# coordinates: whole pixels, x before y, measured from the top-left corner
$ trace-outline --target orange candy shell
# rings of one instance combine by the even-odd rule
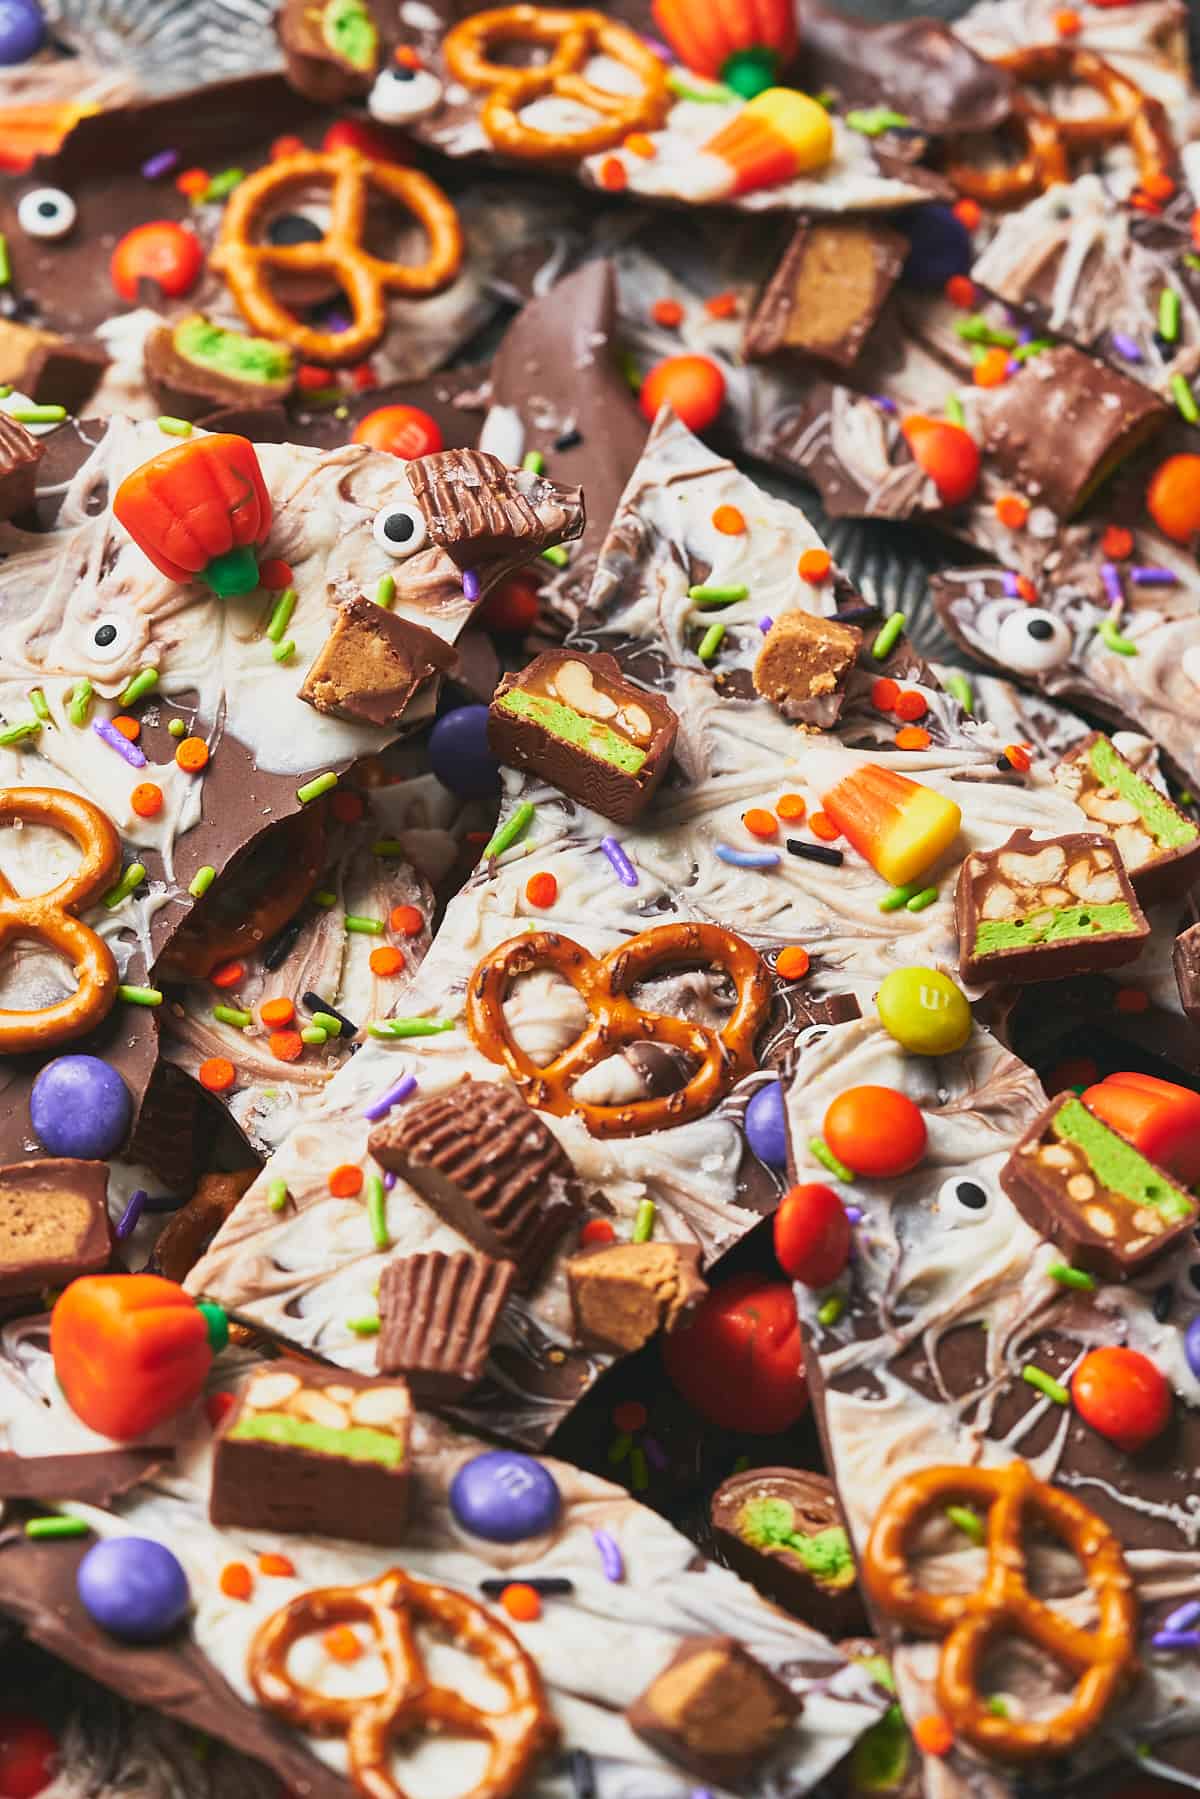
[[[353,442],[392,454],[404,460],[411,460],[440,451],[444,446],[443,434],[435,419],[422,409],[406,404],[396,404],[375,409],[360,420],[352,435]]]
[[[928,418],[921,415],[910,415],[901,422],[901,431],[916,462],[933,482],[943,503],[949,506],[962,503],[974,493],[981,473],[979,447],[965,430],[949,421]]]
[[[212,1354],[205,1317],[178,1284],[154,1275],[87,1276],[70,1283],[57,1302],[51,1315],[51,1348],[56,1376],[73,1411],[90,1428],[117,1441],[131,1441],[191,1404],[201,1391],[211,1366]]]
[[[1158,467],[1147,486],[1146,504],[1153,521],[1164,534],[1175,542],[1186,545],[1200,530],[1200,455],[1180,454],[1169,458]]]
[[[114,287],[121,298],[132,304],[137,302],[139,280],[152,279],[168,297],[181,298],[193,287],[204,266],[204,253],[198,238],[186,226],[165,220],[138,225],[119,240],[111,256],[110,273]]]
[[[693,431],[702,432],[714,423],[724,405],[725,381],[721,369],[707,357],[693,355],[682,355],[665,359],[649,371],[642,385],[639,401],[644,416],[652,423],[663,404],[669,404],[684,424]]]
[[[866,1085],[845,1090],[831,1103],[824,1117],[823,1134],[828,1149],[853,1172],[868,1177],[894,1177],[908,1172],[920,1162],[926,1149],[927,1133],[923,1114],[910,1098],[898,1090],[882,1086]]]
[[[1087,1088],[1081,1097],[1085,1106],[1151,1160],[1189,1187],[1200,1181],[1200,1094],[1156,1077],[1134,1072],[1118,1072]]]

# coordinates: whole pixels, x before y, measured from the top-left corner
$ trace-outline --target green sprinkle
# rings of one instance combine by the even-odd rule
[[[7,286],[11,279],[11,267],[7,239],[4,235],[0,233],[0,286]],[[11,386],[5,392],[11,392]]]
[[[543,474],[545,469],[545,458],[542,452],[535,449],[525,453],[522,462],[522,468],[537,475]]]
[[[699,84],[692,78],[687,78],[679,69],[671,68],[666,71],[666,82],[669,89],[677,98],[702,103],[728,103],[737,97],[730,88],[721,83]]]
[[[210,180],[208,186],[200,197],[203,203],[213,202],[224,198],[236,188],[245,178],[245,172],[238,168],[229,168],[214,175]]]
[[[1176,342],[1179,335],[1181,311],[1181,305],[1179,293],[1171,288],[1164,288],[1159,297],[1158,316],[1158,333],[1168,343]]]
[[[618,353],[617,360],[619,369],[628,386],[635,394],[639,393],[643,384],[643,379],[632,351],[623,350]]]
[[[726,628],[723,624],[714,623],[704,634],[697,647],[697,655],[702,662],[710,662],[716,655],[725,634]]]
[[[899,910],[921,891],[919,883],[914,882],[890,890],[878,901],[878,908],[881,912],[888,913]]]
[[[288,1198],[288,1191],[286,1183],[282,1178],[274,1178],[269,1182],[267,1194],[267,1207],[274,1212],[280,1212],[285,1208]]]
[[[953,423],[962,428],[965,424],[965,414],[961,403],[957,395],[951,393],[946,400],[944,406],[945,416]]]
[[[904,631],[907,617],[901,612],[895,612],[889,616],[881,628],[872,647],[872,655],[875,660],[882,661],[890,654]]]
[[[64,406],[51,404],[41,405],[30,404],[29,406],[14,408],[9,411],[9,416],[18,423],[27,424],[42,424],[62,422],[68,416]]]
[[[456,1028],[454,1020],[439,1020],[414,1017],[410,1018],[396,1018],[370,1022],[367,1027],[369,1034],[377,1038],[405,1039],[442,1034]]]
[[[309,1046],[322,1047],[328,1042],[328,1033],[321,1027],[313,1023],[301,1030],[300,1034],[302,1042]]]
[[[1113,619],[1105,618],[1098,627],[1098,634],[1105,647],[1115,653],[1125,656],[1136,656],[1139,652],[1136,644],[1120,632]]]
[[[559,569],[565,568],[569,561],[569,555],[564,546],[550,546],[541,553],[542,559]]]
[[[1093,1276],[1085,1271],[1060,1262],[1051,1264],[1047,1271],[1050,1277],[1061,1285],[1081,1291],[1092,1292],[1096,1287],[1096,1282]]]
[[[316,1011],[311,1016],[311,1024],[324,1032],[326,1036],[340,1036],[342,1028],[341,1020],[328,1012],[322,1011]]]
[[[384,609],[388,609],[392,606],[395,595],[395,577],[388,572],[379,578],[375,594],[375,603]]]
[[[146,877],[146,868],[139,862],[134,862],[126,867],[119,882],[104,898],[103,903],[107,909],[114,910],[128,898]]]
[[[337,893],[327,889],[317,889],[310,896],[311,902],[319,908],[325,910],[332,909],[337,903]]]
[[[982,1521],[972,1509],[966,1506],[953,1505],[946,1507],[945,1516],[974,1543],[982,1545],[985,1540],[985,1529]]]
[[[159,681],[159,671],[152,667],[148,667],[139,671],[129,682],[118,697],[118,706],[129,707],[156,689]]]
[[[955,333],[964,340],[982,345],[1012,348],[1018,344],[1017,334],[1010,330],[993,326],[979,313],[955,322]]]
[[[0,385],[0,398],[7,398],[11,396],[14,390],[11,384]]]
[[[379,1334],[381,1326],[379,1316],[367,1316],[364,1317],[346,1320],[346,1327],[355,1334],[361,1336],[371,1336]]]
[[[85,678],[74,687],[68,707],[68,715],[72,724],[81,727],[86,724],[93,694],[92,684]]]
[[[918,892],[906,901],[905,909],[912,913],[919,913],[931,906],[938,898],[938,889],[934,886],[930,886]]]
[[[69,1516],[54,1515],[27,1519],[24,1528],[25,1536],[32,1540],[47,1540],[81,1538],[90,1534],[90,1527],[84,1520]]]
[[[50,709],[42,688],[34,688],[29,695],[30,704],[37,718],[43,722],[50,722]]]
[[[635,1446],[630,1453],[630,1470],[631,1484],[634,1491],[645,1491],[649,1485],[648,1465],[644,1450],[639,1446]]]
[[[249,1028],[253,1022],[252,1014],[246,1010],[223,1005],[217,1005],[212,1008],[212,1017],[219,1022],[241,1029]]]
[[[348,933],[359,934],[378,936],[383,934],[385,927],[382,920],[365,916],[346,914],[343,925]]]
[[[817,1312],[818,1323],[827,1328],[836,1324],[841,1317],[845,1307],[845,1301],[842,1295],[838,1293],[831,1293],[820,1305]]]
[[[193,431],[193,426],[190,421],[168,415],[160,415],[156,422],[159,430],[165,434],[182,438],[190,436]]]
[[[338,777],[335,772],[326,771],[296,790],[296,797],[301,804],[307,804],[329,792],[337,785]]]
[[[1024,344],[1018,344],[1012,351],[1012,358],[1021,364],[1034,358],[1053,346],[1052,340],[1045,338],[1035,338]]]
[[[189,886],[188,890],[191,897],[198,899],[203,897],[211,886],[216,876],[216,869],[210,865],[206,865],[198,869]]]
[[[404,847],[400,840],[392,838],[383,838],[375,841],[372,845],[372,854],[378,857],[396,857],[404,854]]]
[[[656,1206],[654,1200],[646,1199],[639,1204],[632,1233],[631,1241],[636,1244],[648,1242],[652,1236],[655,1224]]]
[[[295,640],[289,638],[274,647],[272,651],[273,660],[279,664],[284,664],[291,660],[296,650]]]
[[[1171,389],[1176,405],[1180,413],[1188,423],[1195,424],[1200,420],[1200,408],[1185,377],[1178,372],[1171,379]]]
[[[1200,256],[1193,252],[1185,252],[1182,257],[1183,263],[1190,268],[1196,270],[1200,270]]]
[[[522,837],[533,819],[535,808],[532,802],[522,802],[505,823],[499,827],[483,850],[481,859],[486,860],[501,855]]]
[[[958,702],[964,712],[969,716],[973,714],[974,695],[970,681],[966,675],[959,671],[951,671],[943,676],[943,685]]]
[[[297,590],[288,586],[280,595],[273,608],[266,630],[266,636],[273,643],[279,644],[283,639],[297,601]]]
[[[749,587],[744,584],[716,585],[699,584],[689,587],[688,599],[699,605],[723,605],[745,600],[749,594]]]
[[[628,1457],[633,1447],[633,1437],[628,1433],[620,1433],[613,1441],[607,1453],[609,1462],[613,1465],[617,1465]]]
[[[1022,1371],[1022,1379],[1048,1399],[1061,1406],[1068,1406],[1070,1399],[1067,1389],[1046,1372],[1035,1365],[1031,1364],[1024,1367]]]
[[[34,718],[0,731],[0,745],[7,746],[27,738],[39,735],[43,726],[39,719]]]
[[[117,989],[118,998],[125,1003],[145,1007],[157,1007],[163,1003],[163,995],[161,991],[154,988],[121,984]]]
[[[372,1174],[367,1178],[367,1205],[368,1219],[373,1241],[377,1249],[387,1249],[391,1243],[386,1214],[386,1197],[382,1177]]]
[[[808,1139],[809,1150],[825,1168],[837,1178],[851,1183],[854,1179],[853,1171],[840,1161],[829,1148],[822,1137],[815,1135]]]
[[[181,739],[187,735],[187,725],[183,719],[176,717],[168,721],[167,730],[169,735],[175,739]]]
[[[986,1703],[987,1710],[993,1715],[1002,1718],[1006,1718],[1010,1715],[1008,1705],[1005,1699],[999,1695],[992,1695],[987,1698]]]
[[[882,106],[873,108],[853,110],[844,115],[844,122],[847,127],[869,137],[878,136],[890,129],[908,127],[911,121],[908,116],[887,107]]]

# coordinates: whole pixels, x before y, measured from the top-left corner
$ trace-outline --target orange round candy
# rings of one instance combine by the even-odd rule
[[[776,971],[782,979],[794,980],[803,978],[808,972],[810,964],[810,956],[802,946],[784,946],[779,952],[776,961]]]
[[[329,1174],[328,1185],[330,1193],[336,1197],[353,1197],[361,1191],[363,1184],[363,1172],[357,1165],[347,1163],[336,1166]]]
[[[230,1562],[222,1569],[219,1579],[220,1590],[225,1596],[241,1601],[248,1601],[253,1591],[253,1579],[249,1566],[240,1562]]]
[[[641,388],[640,405],[644,416],[652,422],[663,404],[669,404],[687,428],[701,433],[714,423],[721,411],[725,397],[725,378],[717,364],[707,357],[695,355],[681,355],[661,361],[648,373]]]
[[[538,908],[548,908],[554,905],[557,899],[558,891],[557,878],[548,871],[539,871],[530,877],[526,885],[525,893],[528,903]]]
[[[1200,454],[1179,454],[1169,458],[1160,465],[1151,478],[1146,492],[1146,504],[1153,521],[1163,533],[1177,543],[1187,545],[1200,530]]]
[[[135,227],[121,238],[112,254],[110,272],[113,284],[120,297],[130,303],[138,301],[138,282],[144,278],[155,282],[169,298],[177,298],[187,294],[196,282],[204,265],[204,253],[198,238],[186,227],[172,221],[158,221]]]
[[[405,460],[411,460],[440,451],[444,446],[443,434],[438,424],[428,413],[417,407],[405,404],[396,404],[378,408],[365,415],[355,428],[352,437],[354,443],[387,452]]]
[[[846,1089],[829,1107],[823,1121],[824,1141],[834,1156],[857,1174],[876,1178],[902,1175],[916,1166],[924,1154],[927,1136],[923,1115],[911,1098],[895,1089],[873,1084]]]
[[[390,945],[382,945],[372,951],[369,958],[369,965],[372,973],[381,978],[391,978],[402,970],[405,964],[402,952]]]
[[[1090,1427],[1126,1452],[1135,1453],[1161,1434],[1170,1419],[1172,1406],[1171,1389],[1159,1368],[1142,1353],[1120,1345],[1091,1350],[1077,1367],[1070,1385],[1075,1409]]]
[[[136,815],[147,819],[155,816],[161,811],[164,801],[162,790],[155,783],[139,783],[131,792],[131,806]]]
[[[294,1003],[289,997],[279,996],[263,1002],[260,1008],[260,1017],[264,1025],[271,1029],[278,1031],[291,1024],[295,1015]]]
[[[304,1043],[298,1030],[284,1029],[272,1033],[269,1039],[270,1054],[275,1058],[287,1062],[297,1061],[303,1053]]]
[[[528,630],[536,620],[540,609],[539,589],[536,581],[528,574],[516,574],[501,583],[483,600],[474,617],[486,630],[503,634],[519,635]]]
[[[405,937],[411,937],[419,934],[424,926],[424,919],[419,909],[411,905],[400,905],[392,908],[389,918],[389,928],[394,932]]]
[[[522,1582],[514,1582],[505,1587],[500,1597],[501,1604],[508,1615],[516,1621],[529,1622],[540,1618],[542,1609],[540,1596],[533,1586]]]
[[[222,1057],[213,1057],[207,1059],[200,1064],[197,1075],[200,1085],[208,1091],[214,1093],[222,1093],[227,1091],[234,1085],[236,1078],[236,1071],[232,1062]]]
[[[811,548],[803,551],[798,561],[798,572],[801,578],[810,584],[821,584],[829,573],[832,563],[830,553],[823,548]]]
[[[940,499],[947,505],[957,505],[969,498],[977,486],[980,470],[980,453],[974,439],[961,427],[949,421],[929,418],[921,415],[910,415],[902,421],[901,430],[917,465],[932,479]]]

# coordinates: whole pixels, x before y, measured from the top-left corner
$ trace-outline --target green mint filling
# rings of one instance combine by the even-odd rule
[[[646,761],[646,753],[600,721],[587,717],[560,701],[516,688],[503,695],[498,702],[502,709],[518,717],[529,719],[557,738],[629,775],[636,775]]]
[[[1136,808],[1144,824],[1160,848],[1171,851],[1194,843],[1200,833],[1200,828],[1179,811],[1170,801],[1123,760],[1109,739],[1101,736],[1089,747],[1089,761],[1097,779],[1105,786],[1114,788],[1121,797]]]
[[[361,0],[329,0],[322,17],[322,33],[329,49],[359,71],[370,71],[374,64],[377,52],[378,34],[369,12]]]
[[[785,1499],[768,1497],[746,1501],[738,1516],[738,1532],[749,1545],[766,1550],[786,1550],[798,1557],[819,1584],[829,1586],[846,1586],[854,1579],[854,1565],[847,1534],[841,1527],[832,1527],[808,1536],[796,1532],[794,1509]]]
[[[267,339],[250,337],[221,327],[200,316],[183,320],[174,333],[174,343],[177,353],[187,360],[233,380],[262,384],[286,381],[291,378],[293,363],[292,354],[285,345]]]
[[[850,1766],[851,1778],[855,1791],[883,1794],[896,1791],[903,1783],[907,1774],[911,1752],[909,1734],[898,1706],[892,1706],[886,1714],[862,1736],[852,1752]]]
[[[231,1440],[255,1441],[328,1455],[355,1462],[369,1462],[388,1468],[398,1468],[404,1460],[404,1445],[400,1439],[388,1433],[363,1427],[340,1430],[287,1414],[263,1413],[246,1413],[227,1433]]]
[[[1186,1220],[1194,1214],[1195,1206],[1189,1195],[1173,1185],[1139,1152],[1086,1108],[1078,1098],[1072,1098],[1063,1104],[1053,1119],[1051,1128],[1056,1136],[1082,1149],[1096,1177],[1103,1186],[1127,1199],[1134,1209],[1149,1208],[1160,1214],[1166,1222],[1173,1224]]]
[[[1117,901],[1094,905],[1081,904],[1056,910],[1046,909],[1024,918],[981,921],[977,926],[975,950],[978,955],[1093,937],[1100,934],[1131,933],[1137,929],[1127,902]]]

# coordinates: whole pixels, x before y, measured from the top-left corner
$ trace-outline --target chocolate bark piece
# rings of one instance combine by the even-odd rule
[[[841,1799],[922,1799],[924,1791],[921,1763],[900,1707],[894,1704],[885,1715],[867,1730],[835,1772],[834,1787]],[[879,1641],[865,1636],[840,1640],[837,1648],[855,1665],[864,1669],[884,1689],[894,1694],[895,1683],[889,1662]]]
[[[379,1380],[306,1362],[280,1360],[256,1369],[221,1425],[214,1452],[210,1513],[213,1523],[250,1529],[334,1536],[388,1546],[401,1542],[406,1529],[411,1465],[412,1399],[404,1379]]]
[[[748,321],[741,349],[748,362],[766,361],[776,357],[813,358],[845,368],[852,368],[902,269],[909,248],[908,239],[890,227],[861,219],[803,221],[798,227]]]
[[[583,1199],[572,1166],[561,1146],[536,1113],[509,1086],[468,1078],[444,1092],[396,1110],[370,1133],[368,1149],[382,1167],[407,1179],[444,1219],[489,1255],[516,1263],[520,1288],[530,1286],[547,1257],[577,1216]]]
[[[458,661],[454,647],[422,625],[399,616],[364,596],[355,596],[340,605],[331,633],[308,669],[298,695],[318,712],[358,722],[380,726],[399,725],[417,696],[426,693]]]
[[[1092,1112],[1073,1092],[1058,1096],[1027,1131],[1000,1173],[1000,1182],[1028,1223],[1055,1242],[1071,1264],[1108,1279],[1125,1280],[1185,1238],[1200,1218],[1200,1204],[1185,1188]]]
[[[961,864],[955,893],[960,972],[966,981],[1026,983],[1097,971],[1132,961],[1151,932],[1114,844],[1104,836],[1081,833],[1039,840],[1023,827],[996,850],[971,852]]]
[[[799,1714],[802,1703],[780,1679],[749,1654],[733,1637],[699,1636],[685,1640],[666,1667],[624,1713],[630,1727],[660,1753],[705,1780],[719,1783],[738,1780],[768,1753]]]
[[[144,350],[144,373],[157,403],[171,416],[195,421],[224,408],[269,406],[284,401],[293,388],[296,361],[288,346],[215,323],[197,312],[172,325],[164,325],[150,334]]]
[[[100,346],[70,340],[54,332],[0,318],[0,384],[10,386],[40,404],[62,405],[68,413],[77,415],[84,410],[110,362]]]
[[[556,650],[543,653],[524,669],[504,678],[489,709],[488,742],[497,757],[508,766],[532,771],[590,809],[619,823],[632,823],[641,813],[667,772],[679,723],[666,698],[627,679],[609,653]]]
[[[4,411],[0,409],[0,520],[10,520],[32,507],[36,491],[37,468],[42,456],[41,442]]]
[[[799,0],[795,10],[800,24],[805,87],[814,94],[830,87],[849,105],[877,105],[882,92],[889,106],[906,115],[920,129],[936,135],[966,131],[979,132],[1000,124],[1010,114],[1015,85],[1009,72],[978,55],[942,21],[920,16],[877,25],[827,8],[813,0]]]
[[[514,1262],[461,1252],[449,1255],[441,1250],[391,1259],[384,1269],[379,1288],[380,1329],[377,1366],[382,1375],[404,1375],[419,1402],[436,1403],[458,1399],[480,1381],[505,1302],[514,1285],[517,1271]]]
[[[1103,733],[1096,732],[1071,749],[1054,770],[1055,777],[1093,823],[1112,837],[1141,903],[1148,904],[1186,893],[1200,874],[1200,825],[1186,815],[1163,791],[1140,774]]]
[[[380,58],[380,32],[371,5],[364,0],[284,0],[275,16],[275,27],[283,52],[287,78],[297,91],[318,105],[336,105],[366,92],[377,71]]]
[[[766,1597],[826,1634],[837,1635],[865,1628],[865,1616],[857,1588],[855,1562],[831,1480],[820,1474],[783,1467],[767,1467],[737,1473],[726,1479],[711,1497],[710,1516],[716,1541],[729,1565]]]
[[[700,1246],[668,1242],[618,1242],[585,1248],[567,1261],[566,1270],[576,1336],[581,1343],[621,1354],[641,1349],[658,1331],[669,1332],[683,1323],[708,1290],[699,1270]]]
[[[800,722],[815,723],[827,729],[840,715],[845,681],[856,660],[862,641],[862,631],[854,626],[799,610],[781,614],[768,631],[754,666],[753,677],[755,691],[779,707],[785,717]]]
[[[112,1241],[107,1204],[108,1169],[104,1162],[56,1158],[48,1158],[0,1167],[0,1299],[8,1299],[64,1286],[77,1276],[101,1272],[110,1260]]]
[[[1046,505],[1063,520],[1072,517],[1119,465],[1167,422],[1170,408],[1146,388],[1070,345],[1058,345],[1025,362],[1016,374],[986,394],[979,407],[985,449],[993,467],[1003,473],[1029,502]]]
[[[1200,923],[1191,926],[1177,936],[1173,947],[1172,960],[1181,1005],[1185,1014],[1193,1024],[1200,1026]]]

